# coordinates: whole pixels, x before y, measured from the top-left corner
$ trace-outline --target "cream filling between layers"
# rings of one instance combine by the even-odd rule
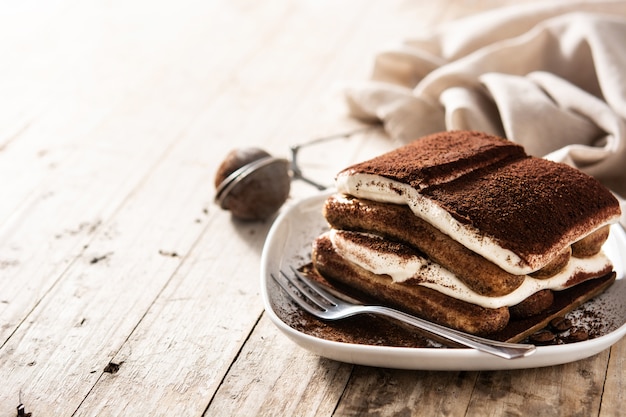
[[[444,209],[431,200],[425,197],[409,185],[377,175],[369,174],[351,174],[346,172],[338,175],[336,179],[336,187],[339,192],[352,195],[356,197],[385,203],[402,204],[408,205],[415,215],[423,219],[444,233],[471,250],[497,265],[504,270],[515,275],[526,275],[542,268],[546,262],[544,256],[536,256],[526,260],[521,259],[516,253],[504,248],[491,238],[480,234],[476,229],[458,222]],[[554,248],[554,255],[558,254],[560,248]]]
[[[566,267],[556,275],[546,279],[537,279],[530,276],[526,276],[521,286],[505,296],[491,297],[481,295],[473,291],[451,272],[440,265],[419,256],[403,257],[390,253],[381,253],[342,237],[342,233],[332,229],[327,234],[334,248],[339,255],[348,261],[368,271],[378,275],[389,275],[395,283],[405,282],[410,279],[415,279],[417,284],[435,290],[451,297],[487,308],[497,308],[516,305],[538,291],[548,289],[557,291],[565,289],[569,279],[579,272],[595,273],[601,271],[612,262],[601,252],[591,257],[583,259],[572,257]]]

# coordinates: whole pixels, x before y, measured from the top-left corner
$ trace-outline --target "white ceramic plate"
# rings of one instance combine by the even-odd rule
[[[615,225],[604,248],[605,252],[613,262],[617,275],[617,280],[607,291],[579,308],[588,312],[599,311],[607,323],[611,323],[602,336],[576,343],[538,347],[535,353],[527,357],[513,360],[503,359],[471,349],[415,348],[347,343],[311,336],[290,326],[278,314],[283,303],[293,306],[269,275],[289,266],[298,267],[310,261],[310,253],[312,240],[328,228],[321,212],[321,207],[328,194],[324,193],[299,202],[287,209],[277,218],[270,231],[263,250],[261,269],[261,290],[265,308],[272,322],[293,341],[304,348],[321,356],[340,361],[363,365],[404,369],[439,370],[491,370],[529,368],[555,365],[579,360],[596,354],[610,347],[626,334],[626,280],[625,276],[626,234],[621,226]]]

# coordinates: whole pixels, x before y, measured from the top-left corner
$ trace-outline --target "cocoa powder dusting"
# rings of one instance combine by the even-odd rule
[[[454,218],[479,230],[483,234],[494,237],[502,246],[520,255],[522,259],[533,254],[543,255],[555,245],[579,237],[582,231],[590,231],[602,222],[618,213],[619,208],[613,195],[595,179],[569,166],[538,158],[530,157],[507,163],[497,164],[486,169],[478,170],[451,182],[431,187],[422,192],[450,213]]]
[[[347,168],[341,172],[355,172],[380,175],[418,188],[422,185],[426,185],[440,182],[459,172],[463,172],[479,166],[484,166],[506,158],[525,156],[523,148],[515,143],[501,138],[497,138],[480,132],[457,131],[455,132],[442,132],[424,137],[411,143],[404,147],[389,152],[371,160],[356,164]]]
[[[341,171],[347,173],[361,173],[377,175],[410,185],[447,211],[458,221],[478,230],[480,234],[493,238],[505,248],[517,254],[523,261],[532,265],[533,257],[549,259],[561,249],[591,232],[609,220],[618,217],[620,210],[617,201],[610,191],[595,179],[570,166],[526,155],[522,147],[505,139],[479,132],[464,131],[434,133],[376,158],[352,166]]]
[[[339,234],[345,239],[351,241],[355,244],[364,247],[381,254],[391,254],[403,259],[410,259],[419,256],[423,256],[422,254],[404,244],[384,239],[378,236],[342,230],[336,232]]]

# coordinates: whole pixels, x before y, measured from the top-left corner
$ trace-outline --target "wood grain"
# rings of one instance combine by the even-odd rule
[[[626,398],[626,339],[623,339],[611,347],[608,365],[606,371],[606,377],[603,388],[599,416],[620,416],[623,412],[623,405]]]
[[[312,416],[332,414],[351,376],[352,366],[334,361],[320,358],[298,347],[278,332],[271,322],[264,316],[259,323],[209,405],[206,416],[236,416],[257,415],[272,416],[279,410],[285,415]]]
[[[384,369],[372,369],[365,367],[357,367],[354,372],[346,391],[337,410],[338,415],[363,415],[369,413],[376,415],[433,415],[452,416],[463,415],[471,396],[478,373],[474,372],[449,372],[411,371]]]
[[[482,372],[476,383],[467,415],[480,416],[519,415],[539,415],[546,416],[597,415],[602,394],[602,389],[608,356],[608,351],[585,360],[564,365],[517,371]]]

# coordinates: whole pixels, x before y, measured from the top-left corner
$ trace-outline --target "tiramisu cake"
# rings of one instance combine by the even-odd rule
[[[324,207],[324,215],[331,227],[330,231],[318,237],[313,245],[313,267],[328,281],[356,291],[372,299],[444,325],[471,333],[486,335],[502,332],[512,321],[537,315],[551,308],[558,292],[576,287],[583,288],[570,302],[570,310],[607,288],[615,278],[612,264],[600,249],[608,236],[610,224],[618,221],[620,214],[619,204],[612,194],[595,179],[569,166],[526,155],[522,147],[510,141],[478,132],[457,131],[434,134],[370,160],[345,169],[336,176],[337,193],[329,197]]]

